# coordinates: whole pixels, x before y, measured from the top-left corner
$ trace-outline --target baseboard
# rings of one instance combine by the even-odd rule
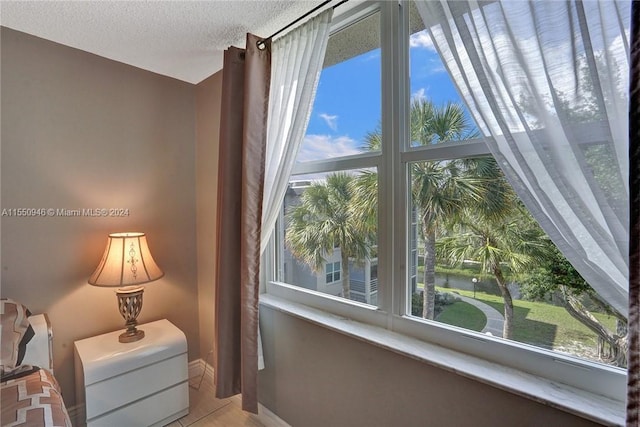
[[[204,372],[208,379],[213,383],[214,377],[214,370],[212,366],[202,359],[198,359],[188,363],[188,373],[189,379],[199,378]]]
[[[202,359],[198,359],[188,363],[189,379],[200,379],[204,372],[204,375],[213,385],[214,381],[214,368],[208,363]],[[268,427],[290,427],[289,425],[266,407],[259,403],[258,406],[259,413],[258,417],[263,424]],[[242,400],[240,395],[237,395],[231,398],[238,401]]]

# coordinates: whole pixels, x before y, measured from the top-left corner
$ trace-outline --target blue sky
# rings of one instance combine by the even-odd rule
[[[377,49],[324,69],[321,75],[306,135],[298,157],[299,162],[351,154],[360,153],[366,132],[374,131],[380,120],[381,113],[380,64],[380,50]],[[437,105],[452,101],[460,102],[460,98],[426,32],[422,31],[411,36],[410,43],[410,55],[411,97],[428,97]]]

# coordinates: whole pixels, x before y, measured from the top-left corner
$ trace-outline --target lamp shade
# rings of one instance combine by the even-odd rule
[[[161,278],[164,274],[155,262],[150,252],[145,234],[138,232],[127,232],[109,234],[107,245],[101,261],[87,282],[93,286],[115,287],[123,287],[150,282]]]

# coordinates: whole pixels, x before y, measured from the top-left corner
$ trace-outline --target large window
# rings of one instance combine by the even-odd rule
[[[278,260],[278,280],[297,286],[346,299],[374,305],[377,301],[377,280],[369,274],[377,252],[378,160],[380,153],[381,88],[380,13],[372,10],[365,13],[357,20],[334,32],[328,43],[326,57],[307,131],[296,160],[297,165],[291,178],[284,202],[280,224],[280,248]]]
[[[301,290],[308,305],[329,295],[330,304],[316,304],[328,310],[517,368],[611,396],[621,396],[624,373],[624,341],[620,341],[627,321],[613,311],[575,270],[551,242],[520,201],[487,148],[436,51],[412,2],[361,4],[339,18],[329,42],[310,123],[297,160],[282,211],[276,247],[276,269],[272,284],[285,283]]]

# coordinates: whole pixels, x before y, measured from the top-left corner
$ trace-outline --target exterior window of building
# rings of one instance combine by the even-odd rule
[[[340,281],[340,262],[335,262],[333,263],[328,263],[325,265],[326,279],[326,283],[329,284],[335,282]]]

